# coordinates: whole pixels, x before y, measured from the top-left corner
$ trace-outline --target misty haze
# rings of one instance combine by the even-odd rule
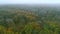
[[[26,0],[27,1],[21,0],[14,0],[16,1],[12,0],[0,0],[0,34],[60,34],[60,1],[58,0],[53,0],[55,1],[51,0],[45,0],[47,1],[43,0],[44,1],[40,0],[39,1],[37,0],[28,0],[30,1]],[[9,1],[10,1],[10,2],[9,3]]]

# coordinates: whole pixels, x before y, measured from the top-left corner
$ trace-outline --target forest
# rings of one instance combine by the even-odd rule
[[[60,34],[60,7],[58,6],[54,6],[50,5],[52,6],[48,5],[0,5],[0,34]]]

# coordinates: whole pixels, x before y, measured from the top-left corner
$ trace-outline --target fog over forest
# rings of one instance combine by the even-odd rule
[[[58,4],[0,4],[0,34],[60,34],[60,5]]]

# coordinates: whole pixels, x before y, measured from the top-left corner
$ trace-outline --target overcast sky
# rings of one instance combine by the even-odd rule
[[[60,0],[0,0],[0,4],[60,4]]]

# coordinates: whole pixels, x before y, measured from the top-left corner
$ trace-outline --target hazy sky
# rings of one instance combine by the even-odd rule
[[[0,0],[0,4],[60,4],[60,0]]]

